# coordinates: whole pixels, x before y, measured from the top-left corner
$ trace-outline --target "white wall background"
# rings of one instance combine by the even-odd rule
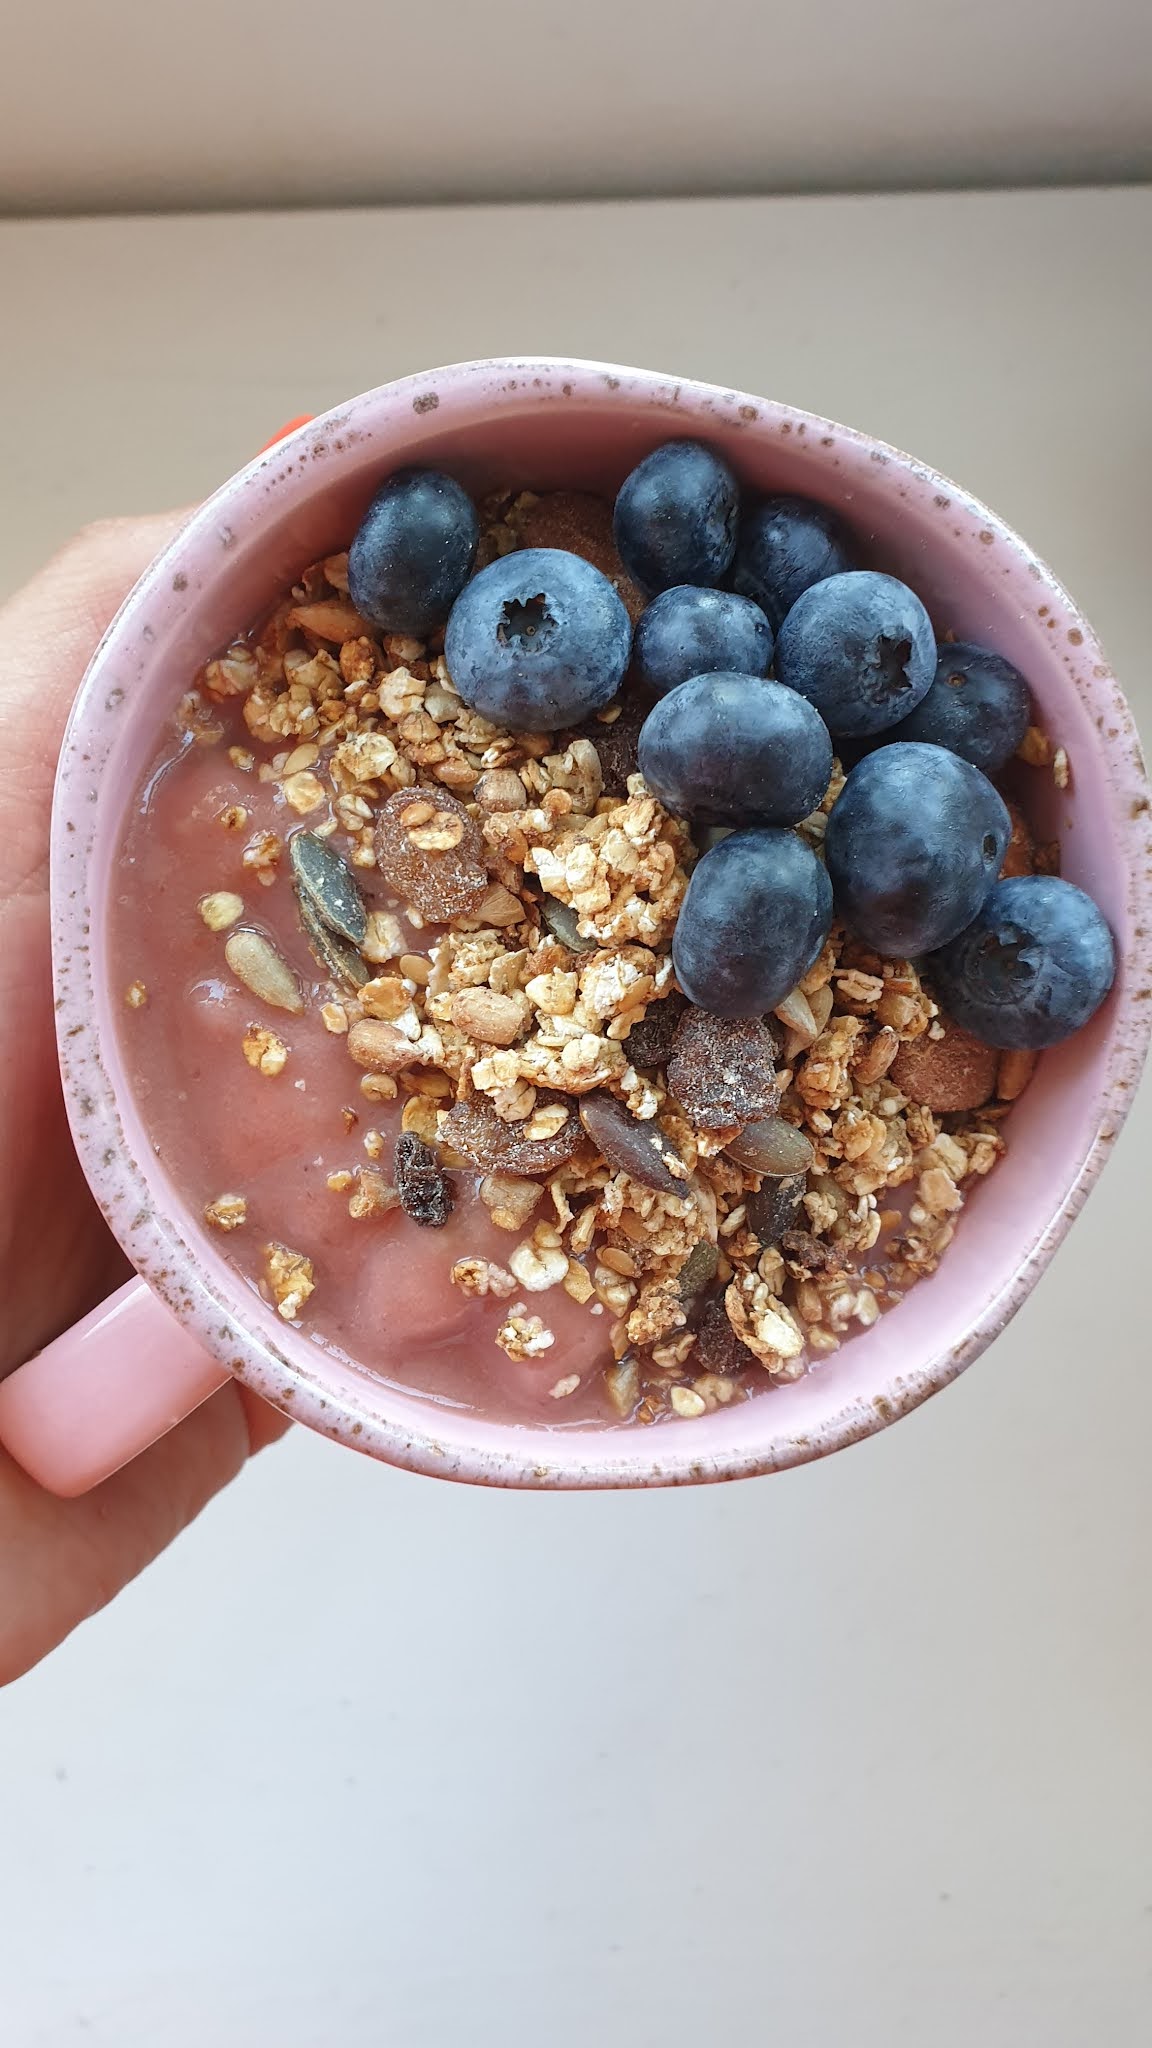
[[[1130,180],[1152,175],[1152,5],[1143,0],[824,0],[816,7],[761,0],[386,0],[204,0],[191,7],[157,0],[43,0],[6,9],[0,71],[0,212],[32,212],[389,202],[413,200]]]

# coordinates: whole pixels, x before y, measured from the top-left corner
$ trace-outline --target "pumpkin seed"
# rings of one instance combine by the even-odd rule
[[[656,1191],[685,1198],[689,1193],[683,1162],[671,1141],[653,1121],[634,1118],[625,1105],[605,1091],[596,1091],[580,1099],[579,1117],[587,1134],[613,1169],[626,1172],[633,1180]]]
[[[813,1147],[806,1134],[795,1125],[780,1117],[769,1117],[748,1123],[724,1149],[728,1157],[752,1171],[777,1177],[807,1172],[813,1161]]]
[[[541,899],[541,913],[545,923],[555,939],[574,952],[588,952],[596,950],[597,941],[583,936],[578,929],[577,915],[573,908],[550,895],[544,894]]]
[[[238,981],[261,1001],[272,1007],[299,1014],[305,1009],[304,996],[294,973],[265,935],[248,928],[241,928],[230,933],[224,948],[226,962]]]
[[[677,1277],[677,1290],[682,1300],[687,1301],[699,1293],[712,1282],[718,1269],[719,1255],[717,1246],[707,1238],[701,1238],[694,1246]]]
[[[357,948],[364,941],[367,931],[366,906],[354,876],[349,867],[325,840],[310,832],[300,831],[289,838],[289,856],[298,894],[309,901],[317,915],[330,930]]]
[[[296,893],[301,926],[314,957],[325,972],[338,982],[353,990],[363,987],[370,977],[370,971],[356,947],[325,924],[311,897],[298,889]]]

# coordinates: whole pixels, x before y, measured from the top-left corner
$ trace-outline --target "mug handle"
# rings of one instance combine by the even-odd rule
[[[0,1382],[0,1444],[45,1490],[62,1497],[77,1497],[110,1476],[187,1416],[232,1377],[184,1328],[138,1276]]]

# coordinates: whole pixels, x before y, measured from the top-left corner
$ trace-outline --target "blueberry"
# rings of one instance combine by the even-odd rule
[[[931,959],[930,969],[942,1002],[955,1021],[992,1048],[1041,1050],[1068,1037],[1089,1020],[1110,990],[1115,974],[1115,945],[1109,928],[1095,902],[1079,888],[1054,876],[1017,876],[997,883],[972,923]]]
[[[733,833],[701,858],[693,873],[674,933],[673,956],[678,983],[693,1003],[719,1017],[757,1017],[773,1010],[795,987],[822,948],[832,920],[832,893],[824,866],[801,838],[789,830],[751,829]]]
[[[934,679],[923,699],[889,736],[896,739],[929,742],[949,749],[990,775],[1000,770],[1017,750],[1031,721],[1031,695],[1025,679],[1009,661],[971,643],[941,644]]]
[[[853,557],[848,535],[839,520],[824,507],[806,498],[786,495],[765,498],[744,513],[739,527],[733,577],[734,588],[761,606],[775,632],[800,595],[817,582],[852,569]]]
[[[817,808],[827,790],[832,768],[832,743],[821,717],[804,698],[778,684],[759,677],[724,673],[696,676],[659,699],[641,729],[638,752],[639,768],[650,789],[673,811],[703,823],[787,825],[798,821]]]
[[[759,606],[743,596],[706,587],[679,585],[662,591],[642,613],[634,633],[633,662],[638,681],[661,695],[694,676],[723,671],[763,677],[771,664],[774,640],[770,626]]]
[[[947,943],[973,919],[996,882],[1012,828],[1006,806],[987,778],[975,767],[944,749],[921,743],[900,742],[879,748],[855,766],[829,816],[824,848],[838,912],[857,937],[884,955],[914,958]]]
[[[935,672],[936,644],[929,616],[918,597],[898,580],[874,571],[848,571],[812,585],[796,600],[778,631],[775,668],[780,681],[812,700],[834,734],[869,735],[886,729],[907,715],[929,690]]]
[[[630,656],[631,626],[626,609],[609,580],[583,557],[555,549],[523,549],[509,554],[483,569],[465,588],[450,611],[445,640],[445,657],[454,685],[465,702],[493,722],[512,729],[546,731],[576,724],[607,705],[617,692]]]
[[[385,632],[425,637],[442,626],[471,569],[480,535],[477,513],[467,493],[451,478],[433,470],[403,469],[388,478],[374,496],[351,544],[348,561],[349,594],[358,612]]]
[[[708,448],[693,440],[668,441],[650,454],[627,476],[616,498],[613,525],[617,549],[630,576],[648,594],[676,585],[715,585],[726,574],[734,554],[738,509],[738,485],[728,465]]]

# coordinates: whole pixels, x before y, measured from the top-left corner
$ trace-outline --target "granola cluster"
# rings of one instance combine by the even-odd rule
[[[349,602],[346,555],[316,563],[258,630],[206,665],[183,709],[187,729],[202,742],[224,737],[214,709],[236,698],[253,745],[228,750],[238,771],[277,785],[296,826],[339,853],[354,873],[376,870],[395,907],[321,913],[301,895],[301,920],[329,981],[320,1014],[363,1102],[402,1104],[398,1189],[379,1165],[328,1180],[362,1222],[402,1205],[421,1223],[443,1222],[451,1203],[445,1176],[470,1169],[493,1223],[510,1236],[507,1259],[457,1258],[448,1277],[464,1294],[507,1303],[495,1340],[513,1360],[542,1359],[554,1343],[545,1299],[554,1288],[603,1315],[612,1357],[605,1388],[621,1417],[700,1416],[764,1384],[793,1380],[936,1268],[970,1188],[992,1169],[1004,1146],[999,1122],[1031,1073],[1026,1055],[972,1057],[909,962],[878,958],[835,927],[818,960],[766,1026],[726,1025],[686,1006],[674,982],[670,941],[696,852],[689,830],[648,793],[629,756],[637,725],[626,703],[567,735],[506,732],[463,705],[436,645],[377,634]],[[810,1145],[810,1165],[789,1226],[766,1243],[757,1207],[765,1176],[729,1153],[746,1119],[769,1116],[795,1128]],[[263,999],[290,1010],[304,1000],[292,971],[238,926],[243,899],[219,892],[200,901],[203,922],[227,936],[229,965]],[[548,534],[547,501],[524,493],[492,508],[480,560]],[[281,1316],[294,1319],[315,1285],[308,1258],[279,1244],[266,1247],[266,1283]],[[274,880],[288,855],[280,835],[262,830],[243,847],[242,864],[260,884]],[[288,1056],[275,1031],[252,1027],[242,1051],[261,1075],[279,1076]],[[843,778],[838,766],[821,809],[798,828],[816,849]],[[225,1194],[205,1212],[217,1229],[237,1228],[239,1198]],[[587,551],[609,543],[566,497],[567,519],[585,519]],[[1022,820],[1012,857],[1036,860]],[[709,1103],[689,1079],[706,1068],[714,1090]],[[234,805],[226,829],[244,831],[246,810]],[[571,1375],[550,1389],[561,1400],[579,1384]],[[705,1064],[687,1057],[700,1038]]]

